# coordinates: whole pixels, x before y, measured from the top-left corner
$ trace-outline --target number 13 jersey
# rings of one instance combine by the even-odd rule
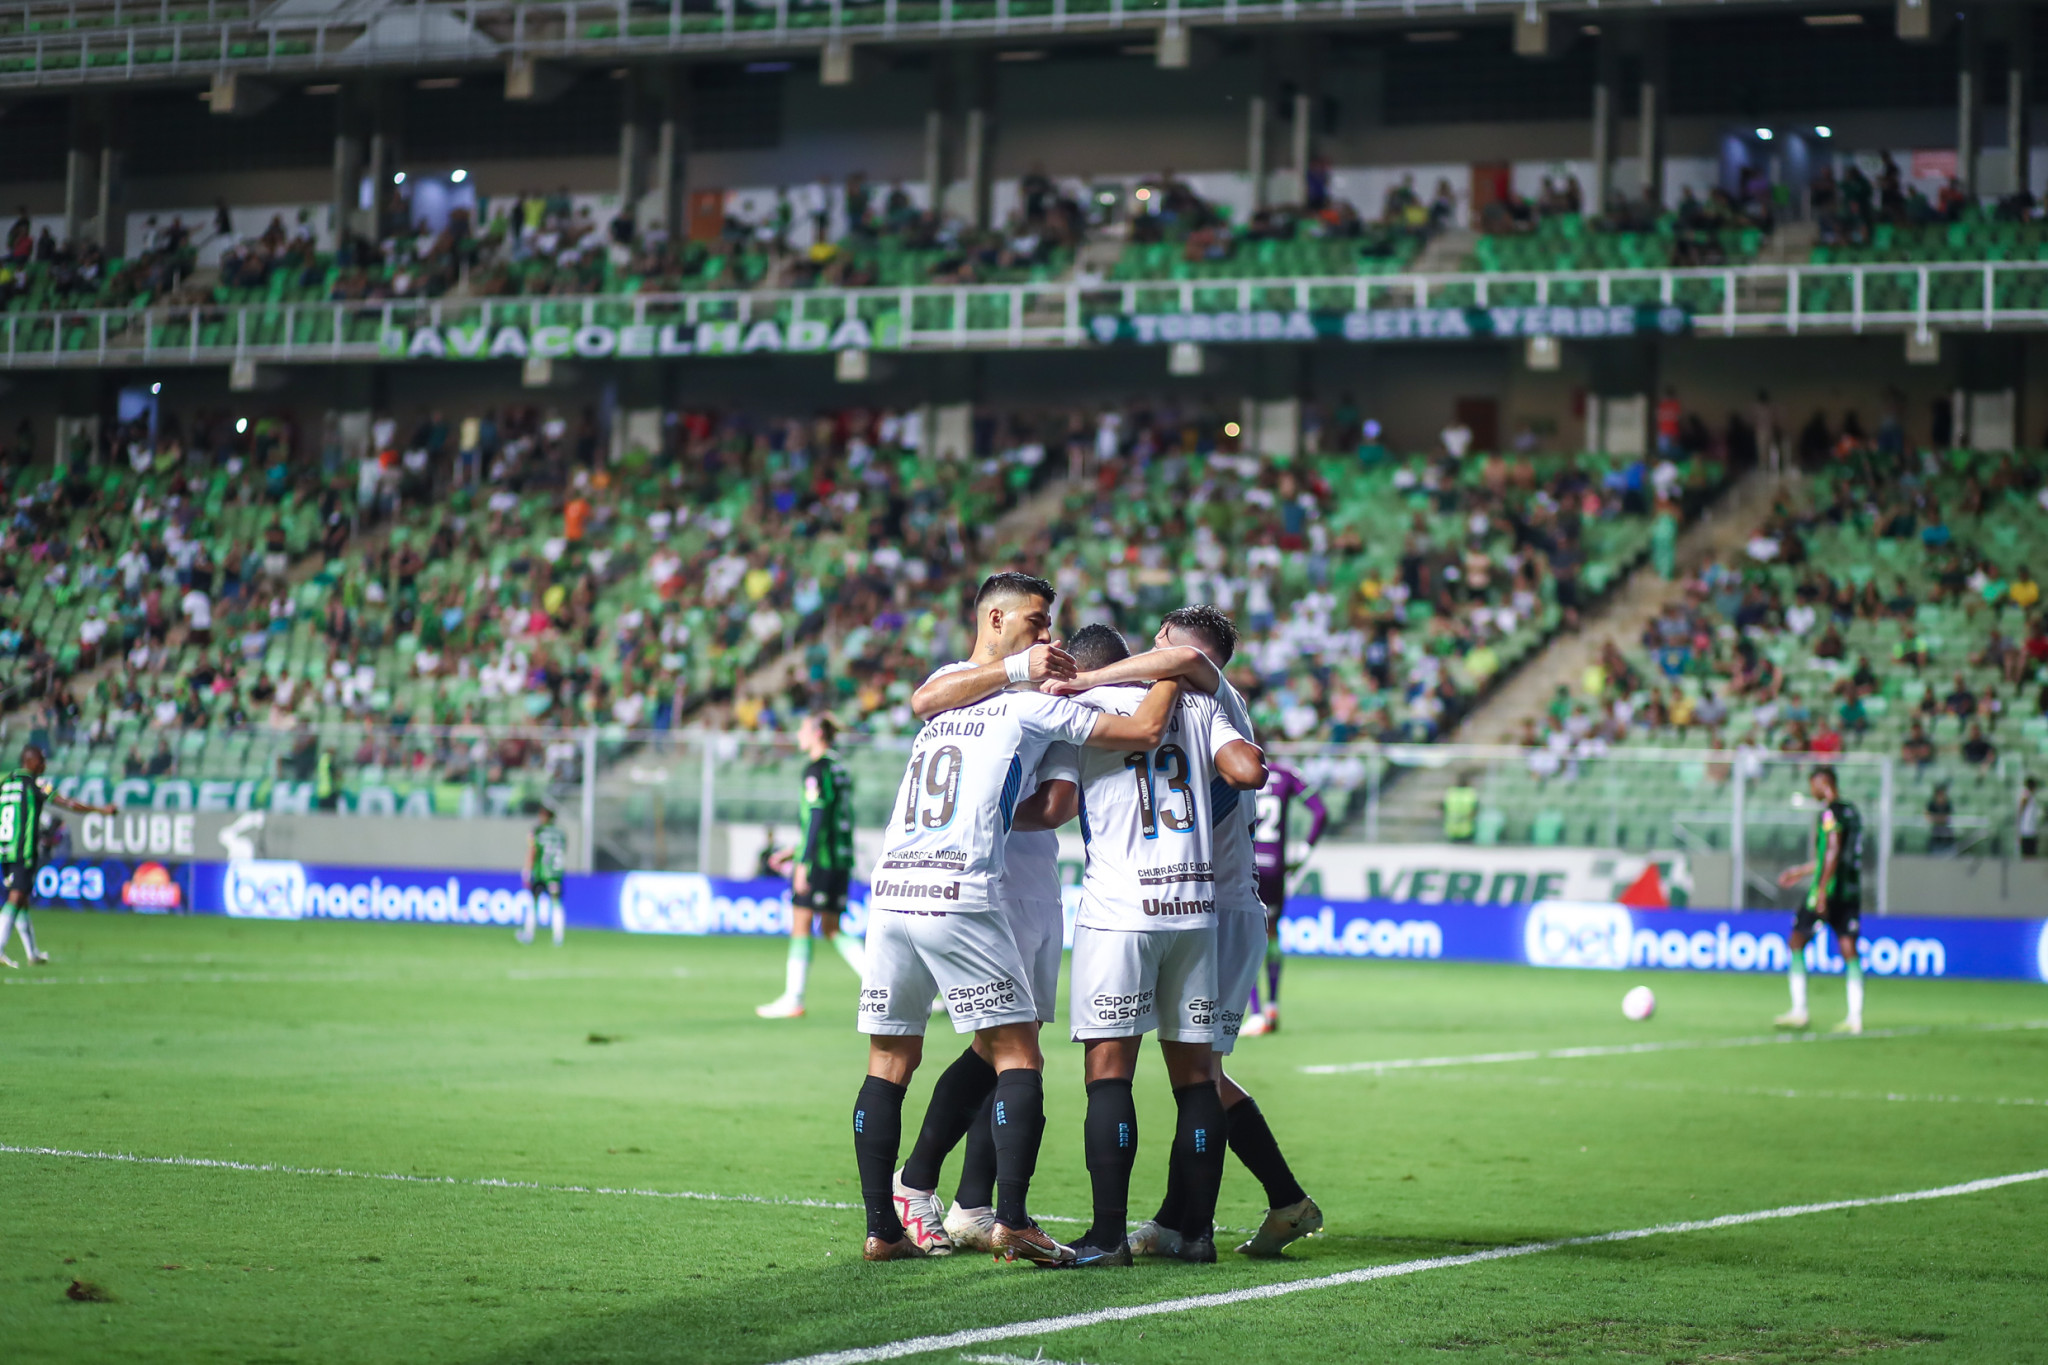
[[[1213,857],[1211,781],[1215,778],[1214,756],[1230,743],[1244,738],[1211,696],[1182,692],[1159,746],[1147,754],[1085,749],[1079,756],[1082,834],[1088,849],[1077,926],[1120,931],[1207,929],[1214,927],[1217,895]],[[1134,714],[1147,693],[1144,686],[1113,686],[1094,689],[1082,696],[1084,704],[1122,715]]]
[[[919,732],[894,805],[882,853],[871,882],[870,906],[881,910],[928,913],[987,912],[997,908],[993,891],[1002,871],[1015,806],[1050,743],[1084,744],[1096,724],[1098,711],[1072,700],[1022,690],[1002,692],[981,702],[933,716]]]

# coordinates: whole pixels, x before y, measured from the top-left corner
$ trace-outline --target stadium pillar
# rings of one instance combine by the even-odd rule
[[[1306,206],[1308,178],[1313,145],[1313,112],[1315,101],[1313,94],[1305,89],[1296,91],[1293,100],[1293,122],[1291,130],[1291,200],[1298,205]]]
[[[97,131],[92,102],[86,97],[73,97],[70,108],[70,123],[65,164],[65,186],[63,204],[63,235],[66,243],[77,244],[84,240],[86,224],[96,202],[98,158],[94,136]]]
[[[976,229],[988,229],[991,215],[992,110],[994,99],[994,77],[987,53],[969,49],[960,52],[961,84],[966,106],[962,122],[961,172],[968,192],[967,218]]]
[[[642,92],[637,74],[629,70],[628,78],[622,82],[622,103],[619,138],[618,169],[618,213],[637,230],[640,202],[646,190],[645,166],[649,141],[647,127],[643,121]]]
[[[1646,204],[1663,207],[1665,195],[1664,174],[1667,64],[1666,57],[1666,34],[1662,25],[1652,25],[1645,30],[1643,37],[1639,94],[1638,133],[1642,196]]]
[[[1958,41],[1956,175],[1966,196],[1974,197],[1978,191],[1977,160],[1982,147],[1981,116],[1982,112],[1981,21],[1977,15],[1966,14]]]
[[[2031,22],[2015,23],[2008,41],[2008,59],[2006,105],[2006,138],[2008,166],[2008,193],[2015,195],[2031,192],[2030,125],[2028,103],[2031,93],[2031,69],[2033,61],[2033,47]],[[2031,18],[2031,11],[2022,11],[2022,19]]]
[[[364,174],[364,119],[358,93],[352,86],[344,85],[336,100],[337,121],[333,153],[330,211],[330,225],[336,249],[340,249],[355,229],[360,208],[360,190]]]
[[[1619,54],[1612,38],[1603,33],[1599,40],[1595,81],[1593,91],[1591,154],[1592,165],[1588,201],[1582,207],[1588,217],[1605,214],[1613,188],[1612,181],[1614,146],[1616,92],[1618,85]]]
[[[661,91],[661,105],[654,150],[653,185],[660,225],[670,241],[679,241],[687,235],[686,209],[687,163],[690,106],[688,85],[681,70],[670,74]]]
[[[1267,207],[1267,189],[1268,96],[1262,92],[1251,95],[1248,101],[1248,149],[1247,172],[1250,183],[1251,205],[1254,212]]]

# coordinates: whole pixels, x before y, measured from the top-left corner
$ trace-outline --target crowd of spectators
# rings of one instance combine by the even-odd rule
[[[1874,230],[1880,226],[1924,228],[1961,222],[1980,215],[1982,208],[1957,177],[1951,174],[1932,199],[1904,173],[1889,152],[1883,152],[1874,178],[1852,161],[1838,178],[1831,167],[1823,167],[1809,186],[1809,203],[1821,246],[1871,246]],[[2030,190],[2024,187],[1998,201],[1991,215],[1999,221],[2016,222],[2032,218],[2036,205]]]

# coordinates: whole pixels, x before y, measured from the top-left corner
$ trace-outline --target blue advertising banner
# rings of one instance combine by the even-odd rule
[[[1278,925],[1283,951],[1304,956],[1506,962],[1553,968],[1776,973],[1786,969],[1791,918],[1788,914],[1635,909],[1612,902],[1548,900],[1518,905],[1333,900],[1294,898]],[[510,926],[522,921],[530,897],[514,873],[325,867],[286,861],[257,860],[222,864],[52,864],[38,878],[39,897],[46,903],[154,910],[183,908],[244,918],[368,920]],[[789,925],[788,883],[779,879],[723,879],[691,873],[630,872],[569,876],[563,889],[568,928],[666,935],[785,935]],[[1862,948],[1866,969],[1875,975],[2048,981],[2048,921],[1889,918],[1865,920]],[[1824,931],[1805,951],[1810,969],[1824,974],[1844,969],[1838,948]],[[865,931],[867,887],[856,883],[843,924],[856,935]]]

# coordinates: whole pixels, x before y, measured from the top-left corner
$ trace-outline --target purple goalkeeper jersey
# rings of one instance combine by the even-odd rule
[[[1253,848],[1260,897],[1267,905],[1278,907],[1285,897],[1285,852],[1288,826],[1294,800],[1301,799],[1311,818],[1306,840],[1311,846],[1319,840],[1327,824],[1328,814],[1322,799],[1295,772],[1269,761],[1267,784],[1256,794]]]

